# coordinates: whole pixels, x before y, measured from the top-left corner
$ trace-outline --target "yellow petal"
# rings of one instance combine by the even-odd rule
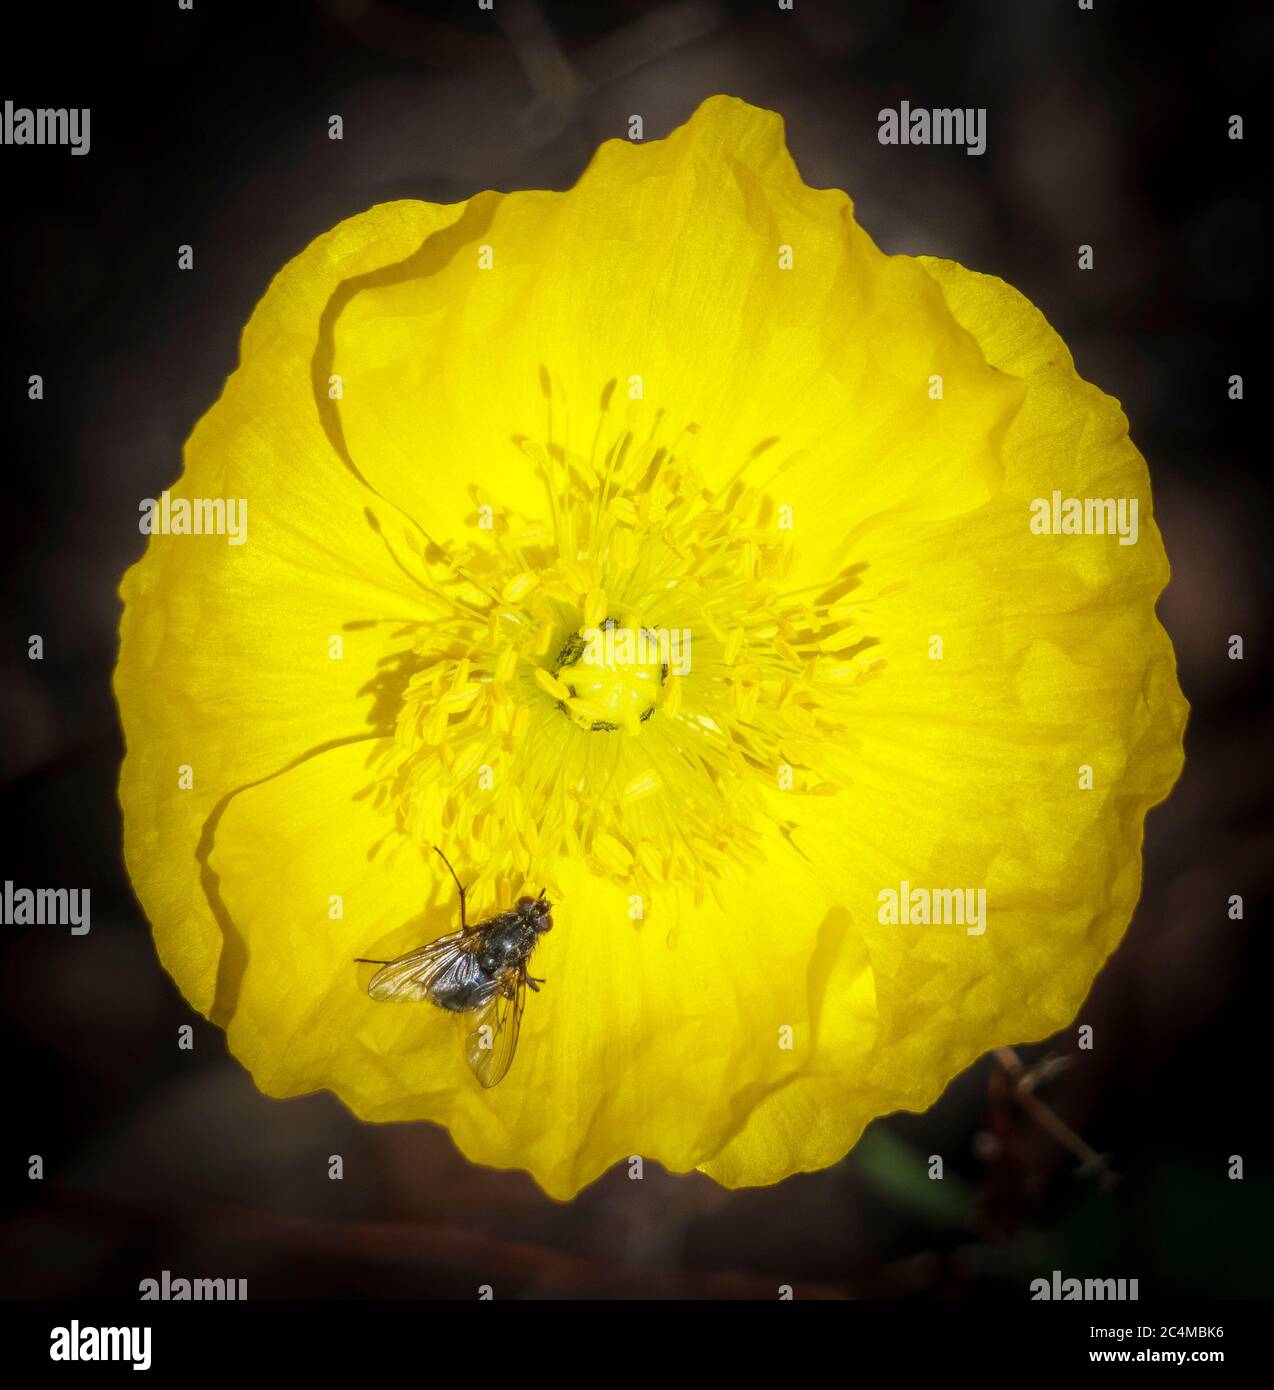
[[[862,557],[884,664],[880,678],[862,687],[852,735],[853,782],[846,793],[803,805],[795,837],[845,905],[868,953],[880,1026],[868,1055],[845,1046],[820,1048],[817,1067],[755,1108],[746,1125],[703,1169],[728,1185],[763,1183],[837,1160],[872,1118],[891,1109],[925,1109],[957,1072],[991,1047],[1040,1040],[1070,1022],[1127,925],[1139,894],[1144,816],[1167,795],[1180,770],[1186,705],[1178,687],[1171,644],[1154,615],[1154,601],[1169,573],[1152,516],[1148,475],[1116,403],[1077,376],[1064,345],[1035,308],[1003,282],[944,261],[922,262],[993,366],[1027,384],[1023,404],[1004,438],[1005,486],[987,506],[958,520],[882,530]],[[1109,536],[1039,536],[1028,531],[1029,502],[1057,487],[1067,496],[1136,497],[1142,530],[1135,546]],[[879,893],[905,881],[917,886],[986,888],[986,930],[881,924]],[[931,658],[931,637],[943,637],[942,659]],[[1093,768],[1093,789],[1080,789],[1085,766]]]
[[[391,203],[342,224],[313,243],[275,278],[243,335],[240,366],[189,439],[175,496],[247,499],[247,541],[231,546],[224,536],[155,536],[123,580],[120,654],[113,681],[128,748],[120,783],[129,876],[153,927],[160,957],[193,1006],[208,1014],[213,1005],[223,940],[201,880],[196,854],[206,825],[229,792],[275,773],[316,747],[393,723],[394,653],[402,650],[401,625],[422,618],[417,588],[392,557],[421,542],[413,529],[355,476],[324,427],[330,384],[314,374],[315,348],[329,303],[341,285],[405,256],[458,212],[416,203]],[[191,787],[178,788],[183,767],[190,768]],[[339,660],[330,656],[334,636],[343,644]]]
[[[242,950],[229,1043],[264,1091],[281,1097],[328,1086],[365,1119],[445,1122],[462,1151],[483,1164],[528,1169],[550,1194],[565,1199],[619,1160],[635,1154],[684,1172],[721,1147],[762,1095],[788,1084],[806,1063],[819,1007],[818,945],[845,934],[819,890],[776,857],[774,872],[734,894],[728,907],[686,902],[675,889],[647,886],[639,876],[626,888],[593,878],[579,862],[564,860],[551,894],[555,925],[533,957],[532,971],[547,982],[528,999],[514,1067],[496,1089],[483,1090],[467,1070],[453,1018],[431,1004],[381,1004],[367,998],[366,983],[375,967],[354,965],[354,957],[391,958],[459,925],[452,882],[436,859],[397,833],[392,813],[366,794],[381,747],[367,743],[332,749],[234,797],[220,820],[209,861]],[[342,898],[343,918],[329,918],[332,895]],[[477,866],[456,864],[463,882]]]
[[[341,306],[332,331],[334,362],[349,384],[338,410],[344,439],[363,474],[444,543],[474,537],[474,488],[490,491],[512,510],[535,513],[561,485],[548,445],[589,458],[599,426],[604,446],[628,424],[643,438],[661,421],[711,486],[724,488],[735,474],[769,485],[776,505],[790,508],[801,580],[832,573],[849,534],[881,514],[956,515],[984,502],[1000,478],[999,437],[1021,398],[1017,382],[988,368],[974,341],[954,321],[931,278],[910,258],[884,256],[855,222],[845,194],[805,186],[784,146],[782,119],[732,98],[714,96],[665,141],[607,141],[569,193],[482,194],[412,260],[368,280]],[[943,378],[943,399],[929,398],[934,375]],[[764,535],[782,540],[777,510]]]

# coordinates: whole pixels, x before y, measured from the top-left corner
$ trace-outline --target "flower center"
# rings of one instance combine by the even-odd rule
[[[561,687],[559,706],[580,727],[592,732],[622,731],[635,735],[654,713],[669,672],[673,638],[630,621],[607,616],[598,626],[586,625],[567,639],[553,666],[552,674]]]
[[[669,440],[664,413],[629,405],[626,423],[612,419],[608,387],[594,425],[573,415],[570,438],[592,437],[589,455],[555,442],[554,411],[565,407],[550,389],[547,445],[523,437],[520,448],[544,478],[546,518],[517,516],[476,488],[473,539],[446,552],[431,544],[416,557],[429,613],[386,674],[382,698],[401,692],[392,750],[377,771],[380,792],[395,799],[402,827],[422,845],[439,844],[474,870],[471,912],[521,891],[528,882],[551,889],[558,856],[585,860],[591,871],[631,885],[676,883],[699,895],[754,859],[765,822],[782,827],[792,819],[790,798],[838,791],[853,774],[851,727],[854,689],[882,663],[863,621],[869,609],[849,568],[820,585],[787,589],[793,542],[779,523],[776,499],[745,481],[751,455],[723,487],[709,488],[690,457],[698,430],[690,424]]]

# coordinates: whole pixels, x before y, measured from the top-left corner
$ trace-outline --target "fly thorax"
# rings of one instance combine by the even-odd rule
[[[495,974],[511,966],[517,965],[525,956],[523,942],[524,930],[516,924],[511,926],[495,929],[490,933],[479,954],[479,963],[486,973]]]

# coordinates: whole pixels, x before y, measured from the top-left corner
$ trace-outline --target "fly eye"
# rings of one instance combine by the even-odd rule
[[[553,923],[551,914],[545,913],[537,924],[537,930],[541,932],[546,932],[552,929]]]
[[[523,908],[533,905],[535,900],[528,896],[522,896],[517,901],[516,907]]]

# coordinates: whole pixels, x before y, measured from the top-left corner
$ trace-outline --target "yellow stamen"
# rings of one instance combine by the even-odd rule
[[[520,442],[546,491],[544,516],[514,515],[497,498],[483,499],[502,519],[442,563],[430,560],[424,581],[443,620],[422,626],[409,658],[393,743],[378,772],[407,829],[424,844],[443,841],[476,870],[471,907],[493,905],[499,883],[550,882],[555,855],[584,856],[597,872],[702,888],[750,860],[776,767],[789,767],[794,795],[831,795],[850,777],[854,691],[882,669],[886,654],[870,640],[871,595],[857,577],[811,591],[785,591],[792,540],[773,526],[774,501],[755,486],[709,487],[691,454],[705,445],[697,430],[672,430],[662,413],[613,402],[587,421],[576,411],[572,431],[592,456],[574,454],[566,437]],[[553,374],[553,418],[561,425],[573,412]],[[714,461],[716,477],[740,472],[736,461]]]

